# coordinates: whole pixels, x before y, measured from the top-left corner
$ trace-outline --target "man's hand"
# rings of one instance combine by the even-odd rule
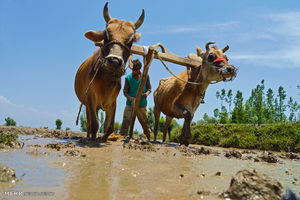
[[[135,102],[135,98],[131,97],[129,99],[133,105]]]
[[[143,93],[142,96],[144,98],[145,98],[149,95],[147,93]]]

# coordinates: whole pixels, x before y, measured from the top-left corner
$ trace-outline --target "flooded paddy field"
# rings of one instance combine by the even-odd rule
[[[36,129],[35,133],[19,134],[18,140],[24,144],[23,148],[0,148],[0,163],[15,170],[17,180],[6,182],[0,182],[0,197],[4,199],[226,199],[222,193],[228,190],[233,176],[239,171],[245,169],[267,175],[280,182],[284,189],[290,189],[299,196],[300,190],[300,165],[299,154],[229,149],[192,145],[186,147],[175,144],[157,144],[147,143],[141,139],[132,140],[128,144],[120,139],[103,143],[92,142],[85,139],[85,133],[72,134],[63,132],[63,137],[47,135]]]

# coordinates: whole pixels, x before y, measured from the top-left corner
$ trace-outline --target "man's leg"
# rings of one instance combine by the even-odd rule
[[[128,130],[130,125],[132,110],[132,106],[126,105],[125,109],[124,110],[123,119],[121,128],[120,133],[121,135],[126,136],[128,135]]]
[[[142,126],[144,133],[149,141],[150,141],[150,135],[151,131],[148,121],[148,115],[147,111],[146,106],[142,106],[144,107],[139,107],[136,114],[137,114],[138,119],[140,123]]]

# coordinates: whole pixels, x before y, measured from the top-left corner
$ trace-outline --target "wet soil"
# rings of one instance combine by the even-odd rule
[[[250,173],[257,173],[259,177],[269,177],[279,182],[282,186],[281,192],[289,188],[299,196],[300,190],[300,165],[299,154],[291,153],[269,152],[250,150],[228,149],[195,145],[187,147],[172,143],[168,144],[155,144],[147,142],[141,137],[133,139],[129,142],[125,142],[116,134],[113,140],[106,143],[99,143],[99,141],[91,141],[85,138],[86,133],[59,131],[46,129],[37,129],[12,127],[9,132],[19,133],[19,140],[25,143],[23,149],[0,149],[0,162],[11,168],[15,168],[15,176],[21,180],[14,184],[0,183],[0,196],[5,195],[4,191],[41,192],[52,192],[51,199],[225,199],[224,193],[229,195],[232,180],[241,171],[246,170]],[[50,199],[48,195],[37,199]],[[0,132],[7,129],[0,126]],[[238,182],[243,183],[240,178]]]

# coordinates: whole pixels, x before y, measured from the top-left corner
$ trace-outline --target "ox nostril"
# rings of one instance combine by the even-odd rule
[[[232,68],[227,68],[227,70],[230,74],[232,72]]]
[[[121,63],[119,59],[114,57],[110,57],[109,56],[108,61],[112,66],[116,67],[120,66],[120,62]]]

